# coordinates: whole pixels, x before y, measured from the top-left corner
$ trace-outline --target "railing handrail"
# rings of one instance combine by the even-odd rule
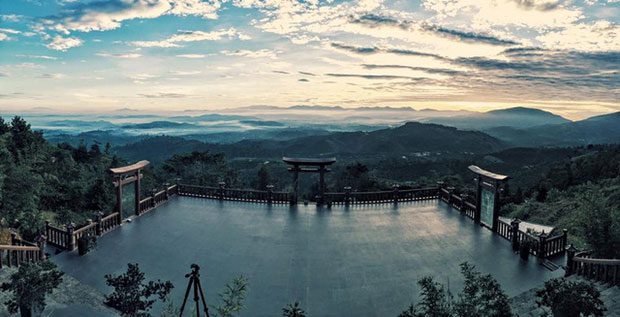
[[[94,228],[96,225],[97,224],[93,222],[93,223],[88,224],[80,228],[75,230],[75,231],[73,232],[75,236],[76,235],[87,230]]]
[[[101,218],[101,221],[105,221],[115,217],[118,216],[118,212],[113,212],[115,213],[112,213],[106,216]]]
[[[41,249],[37,246],[26,246],[6,245],[0,245],[0,250],[17,251],[38,251]]]
[[[356,194],[390,194],[396,192],[395,190],[387,190],[383,191],[352,191],[349,193],[353,195]],[[425,188],[405,189],[399,189],[398,192],[401,193],[405,193],[423,191],[433,190],[437,190],[437,187],[423,187]],[[347,192],[326,192],[325,195],[342,195],[347,194]]]

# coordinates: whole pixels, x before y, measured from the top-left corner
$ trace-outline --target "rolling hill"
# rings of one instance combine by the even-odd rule
[[[558,115],[543,110],[523,107],[516,107],[506,109],[494,110],[482,113],[449,117],[433,118],[429,118],[424,121],[465,129],[483,130],[495,127],[499,127],[526,128],[543,125],[554,124],[569,123],[570,121]]]

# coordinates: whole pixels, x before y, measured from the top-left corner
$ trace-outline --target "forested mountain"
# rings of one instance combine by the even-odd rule
[[[130,144],[115,148],[115,152],[122,157],[132,160],[143,158],[160,161],[177,153],[208,150],[215,153],[224,153],[229,157],[278,158],[285,155],[315,156],[362,157],[416,156],[427,155],[423,152],[435,152],[439,154],[446,154],[459,155],[465,153],[486,153],[495,151],[507,147],[502,141],[480,132],[459,130],[455,128],[432,124],[426,124],[414,122],[409,122],[401,126],[368,132],[340,132],[321,135],[310,136],[281,141],[267,140],[249,140],[231,144],[201,144],[194,141],[185,141],[179,138],[159,137],[144,140],[137,144]]]
[[[520,129],[509,127],[497,127],[485,130],[488,134],[505,141],[514,146],[569,146],[593,144],[607,144],[620,142],[620,112],[598,116],[579,121],[559,124],[545,125],[533,127],[525,129]]]
[[[549,124],[569,123],[570,121],[558,115],[538,109],[521,107],[515,107],[506,109],[494,110],[482,113],[470,114],[459,116],[426,119],[425,121],[456,127],[462,129],[484,130],[494,127],[500,127],[525,128]]]

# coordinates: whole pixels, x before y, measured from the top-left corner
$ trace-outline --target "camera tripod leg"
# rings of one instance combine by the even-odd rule
[[[211,317],[209,316],[208,307],[206,303],[205,296],[200,282],[199,279],[197,284],[199,289],[200,295],[205,313],[206,315],[206,317]]]
[[[193,280],[193,277],[190,277],[187,288],[185,294],[184,298],[180,311],[180,317],[183,315],[184,308],[186,304],[187,300]]]

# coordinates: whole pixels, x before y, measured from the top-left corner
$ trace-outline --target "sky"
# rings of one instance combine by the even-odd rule
[[[576,119],[620,110],[620,0],[324,0],[105,0],[87,1],[65,0],[0,0],[0,111],[53,111],[69,113],[98,113],[129,109],[153,112],[163,111],[210,110],[257,105],[323,105],[348,107],[383,106],[484,111],[515,106],[532,106]]]

